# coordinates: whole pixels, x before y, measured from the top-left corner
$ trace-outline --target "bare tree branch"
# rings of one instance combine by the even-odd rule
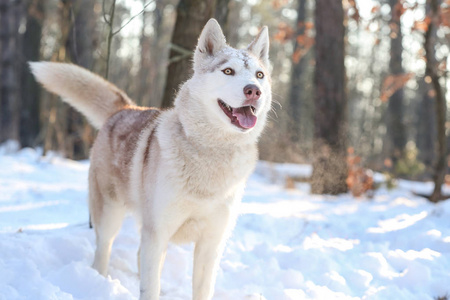
[[[145,12],[145,10],[148,6],[154,2],[154,0],[151,0],[143,6],[143,8],[140,12],[133,16],[126,22],[120,28],[113,32],[113,36],[120,32],[123,28],[127,26],[130,22],[140,15]]]
[[[104,20],[105,23],[109,25],[111,25],[111,23],[110,23],[108,19],[107,21],[105,10],[105,6],[106,0],[103,0],[102,3],[102,16]]]
[[[113,25],[115,10],[116,0],[113,0],[113,2],[110,9],[110,17],[108,25],[109,25],[109,31],[107,41],[107,50],[106,63],[105,78],[108,79],[109,71],[109,64],[111,49],[111,45],[113,36],[114,36],[112,27]],[[106,0],[103,0],[103,6],[104,4]]]
[[[103,12],[103,18],[105,22],[108,26],[107,49],[106,59],[106,63],[105,78],[108,79],[109,71],[109,63],[111,51],[111,46],[113,37],[117,34],[133,20],[140,15],[145,12],[145,10],[148,6],[154,2],[154,0],[152,0],[148,2],[144,5],[142,10],[140,12],[133,16],[127,21],[118,29],[114,31],[113,26],[115,11],[116,0],[113,0],[113,1],[110,8],[109,17],[109,21],[106,17],[105,10],[105,6],[106,0],[103,0],[102,4]]]

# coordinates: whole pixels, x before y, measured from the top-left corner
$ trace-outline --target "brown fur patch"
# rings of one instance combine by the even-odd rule
[[[117,178],[124,183],[128,182],[130,169],[132,158],[136,150],[136,146],[142,131],[150,124],[154,122],[160,113],[159,109],[135,107],[128,106],[114,114],[107,122],[102,129],[99,135],[99,144],[108,145],[107,152],[103,149],[95,154],[103,153],[103,159],[107,159],[110,164],[109,170],[115,178]]]
[[[147,140],[146,148],[145,149],[144,154],[143,165],[146,166],[149,159],[150,151],[150,145],[154,135],[154,129],[149,136]]]

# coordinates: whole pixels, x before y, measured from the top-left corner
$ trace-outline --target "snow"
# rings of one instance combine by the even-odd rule
[[[401,299],[433,300],[450,294],[450,200],[434,205],[415,195],[411,191],[429,191],[431,185],[401,180],[397,189],[389,190],[382,188],[376,192],[373,199],[354,198],[347,194],[338,196],[310,195],[308,183],[299,183],[296,190],[285,190],[284,185],[285,176],[308,177],[312,167],[305,165],[283,165],[260,162],[249,181],[241,208],[241,215],[224,253],[218,274],[214,299],[278,300],[321,299]],[[139,241],[133,219],[127,218],[113,246],[109,277],[104,278],[91,268],[95,246],[94,230],[88,228],[87,183],[88,161],[75,162],[53,155],[41,156],[41,151],[30,149],[17,150],[13,147],[2,146],[0,153],[0,300],[25,299],[138,299],[139,287],[136,255]],[[192,245],[180,246],[170,245],[162,276],[162,300],[191,299]]]

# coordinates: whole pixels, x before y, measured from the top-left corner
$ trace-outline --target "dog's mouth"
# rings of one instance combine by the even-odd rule
[[[232,124],[241,129],[246,130],[252,128],[256,125],[257,117],[255,114],[256,110],[255,106],[245,106],[237,108],[233,108],[220,99],[218,99],[218,103],[222,110],[227,115],[230,120]]]

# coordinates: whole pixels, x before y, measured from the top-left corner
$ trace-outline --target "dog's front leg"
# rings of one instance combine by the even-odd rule
[[[219,264],[224,247],[227,234],[229,231],[230,223],[233,223],[233,215],[228,207],[222,210],[218,214],[214,214],[209,220],[200,238],[196,243],[194,253],[193,286],[193,300],[207,300],[211,299],[213,294],[217,268]]]
[[[160,276],[164,260],[169,238],[157,234],[153,232],[147,232],[143,229],[142,233],[140,251],[140,300],[158,300],[160,292]]]

